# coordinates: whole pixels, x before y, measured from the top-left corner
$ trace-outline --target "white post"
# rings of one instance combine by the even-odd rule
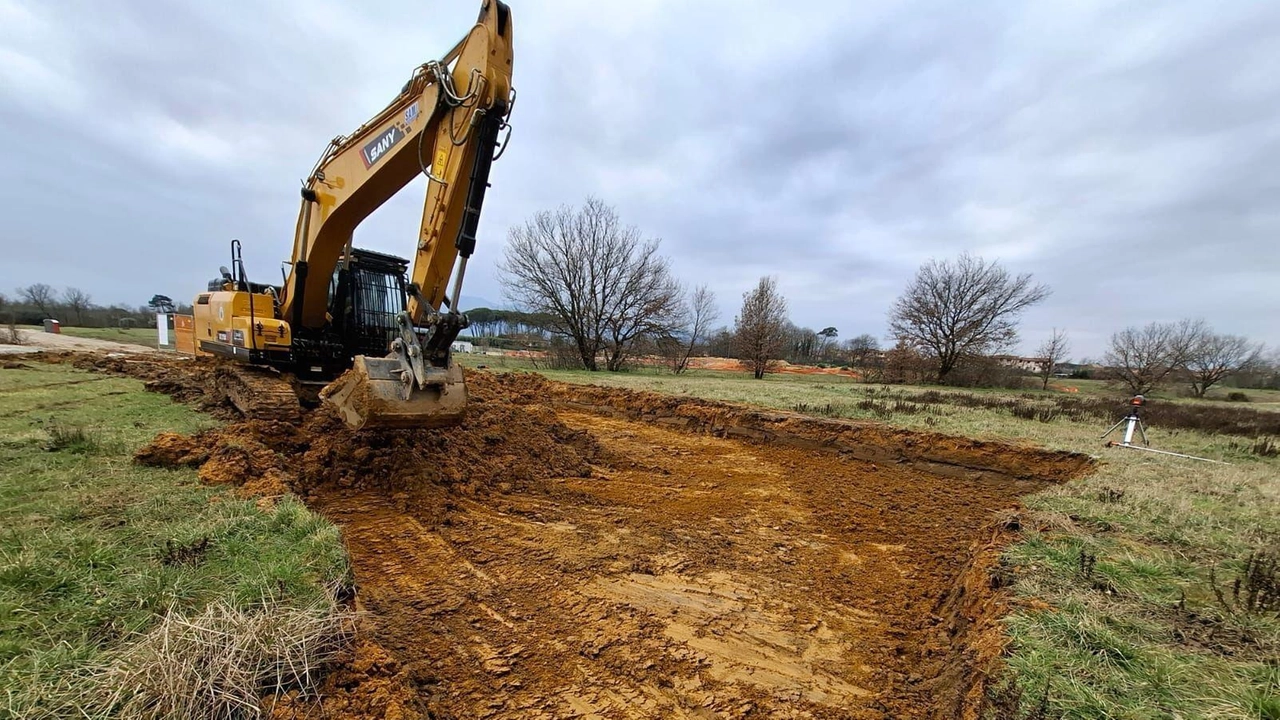
[[[168,320],[168,315],[165,313],[158,313],[156,317],[157,335],[157,339],[158,347],[163,348],[169,345]]]
[[[1122,445],[1130,445],[1132,442],[1133,436],[1137,421],[1137,417],[1132,415],[1127,419],[1127,423]]]

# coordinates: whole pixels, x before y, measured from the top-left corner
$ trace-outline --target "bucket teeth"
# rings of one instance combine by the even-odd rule
[[[466,391],[461,368],[452,361],[447,368],[430,368],[427,387],[417,388],[402,379],[399,359],[357,356],[352,368],[320,392],[322,401],[336,409],[348,425],[354,429],[395,428],[402,429],[447,427],[461,423],[466,405]]]

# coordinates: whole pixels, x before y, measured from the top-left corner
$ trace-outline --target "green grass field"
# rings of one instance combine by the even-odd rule
[[[698,372],[680,376],[652,371],[610,374],[579,371],[543,371],[555,380],[631,388],[787,409],[805,405],[810,411],[966,436],[1028,443],[1098,455],[1103,460],[1092,475],[1026,498],[1021,541],[1005,553],[1021,607],[1006,621],[1012,641],[1008,667],[1027,704],[1048,696],[1047,718],[1223,718],[1280,719],[1280,589],[1276,568],[1241,580],[1250,553],[1280,554],[1280,458],[1256,455],[1253,439],[1153,427],[1149,431],[1153,447],[1228,461],[1224,466],[1105,447],[1099,437],[1109,422],[1019,419],[1008,412],[939,402],[926,411],[894,411],[896,394],[920,392],[926,388],[883,388],[825,376],[769,375],[762,381],[730,373]],[[529,368],[526,362],[471,356],[463,362],[510,370]],[[984,390],[981,394],[1010,395],[1033,404],[1048,396],[1035,392]],[[1117,394],[1100,383],[1084,381],[1080,394]],[[1251,589],[1272,600],[1268,610],[1247,599]],[[872,400],[873,410],[858,407],[861,400]]]
[[[1272,560],[1280,550],[1280,460],[1254,439],[1151,427],[1153,446],[1228,461],[1227,467],[1102,447],[1103,423],[1058,416],[1042,421],[1017,417],[1008,411],[949,401],[950,390],[923,410],[900,397],[926,388],[882,388],[825,376],[771,375],[762,381],[728,373],[699,372],[681,376],[649,371],[617,374],[555,371],[545,373],[556,380],[618,386],[884,422],[904,427],[1089,452],[1103,459],[1092,475],[1026,498],[1021,538],[1004,556],[1020,603],[1007,621],[1011,642],[1008,670],[1030,706],[1047,692],[1048,718],[1280,718],[1280,579]],[[131,463],[132,453],[161,429],[192,433],[213,421],[142,387],[139,382],[32,362],[26,369],[0,369],[0,718],[39,717],[85,691],[95,673],[171,612],[192,614],[219,600],[247,610],[275,603],[305,605],[348,577],[337,529],[290,499],[265,510],[197,482],[194,470],[143,468]],[[986,390],[980,396],[1012,395],[1027,403],[1047,403],[1054,395]],[[464,355],[465,363],[520,370],[521,363]],[[1106,387],[1092,387],[1079,393],[1106,394]]]
[[[225,488],[201,486],[194,470],[139,467],[132,463],[132,453],[161,430],[192,432],[211,425],[211,419],[162,395],[143,391],[140,381],[80,372],[63,366],[30,363],[29,369],[0,369],[0,719],[63,716],[87,690],[93,674],[170,612],[194,614],[216,600],[237,608],[309,605],[349,577],[338,529],[289,498],[265,510],[230,495]]]
[[[153,348],[157,347],[157,332],[155,328],[109,328],[69,327],[64,325],[60,328],[62,333],[70,336],[106,340],[122,343],[139,345]]]

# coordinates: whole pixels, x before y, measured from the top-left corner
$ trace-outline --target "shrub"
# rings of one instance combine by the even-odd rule
[[[1227,400],[1230,402],[1250,402],[1250,398],[1246,393],[1238,391],[1233,391],[1227,394]]]
[[[828,417],[838,417],[843,414],[842,409],[837,406],[830,403],[823,405],[812,405],[802,402],[794,404],[792,409],[799,413],[811,415],[820,415]]]
[[[1157,428],[1193,430],[1211,434],[1235,435],[1252,438],[1280,435],[1280,413],[1249,408],[1191,403],[1159,402],[1147,405],[1143,411],[1144,422]],[[1050,422],[1055,416],[1047,411],[1041,415],[1041,404],[1012,398],[963,392],[945,392],[927,390],[913,393],[904,391],[897,396],[903,400],[920,403],[941,404],[1008,412],[1021,419]],[[1092,423],[1113,423],[1129,410],[1126,405],[1115,399],[1064,395],[1049,397],[1048,405],[1073,422]]]
[[[5,326],[0,328],[0,344],[19,345],[25,345],[25,340],[23,334],[17,327],[16,323],[11,313],[9,320]]]
[[[1014,417],[1025,420],[1031,420],[1035,419],[1038,413],[1038,409],[1033,405],[1019,403],[1010,406],[1009,411]]]

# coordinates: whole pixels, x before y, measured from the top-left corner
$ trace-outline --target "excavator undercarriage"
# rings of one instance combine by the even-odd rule
[[[228,362],[217,367],[213,374],[214,390],[229,401],[245,418],[295,423],[301,418],[301,407],[298,394],[290,378],[271,368]]]

